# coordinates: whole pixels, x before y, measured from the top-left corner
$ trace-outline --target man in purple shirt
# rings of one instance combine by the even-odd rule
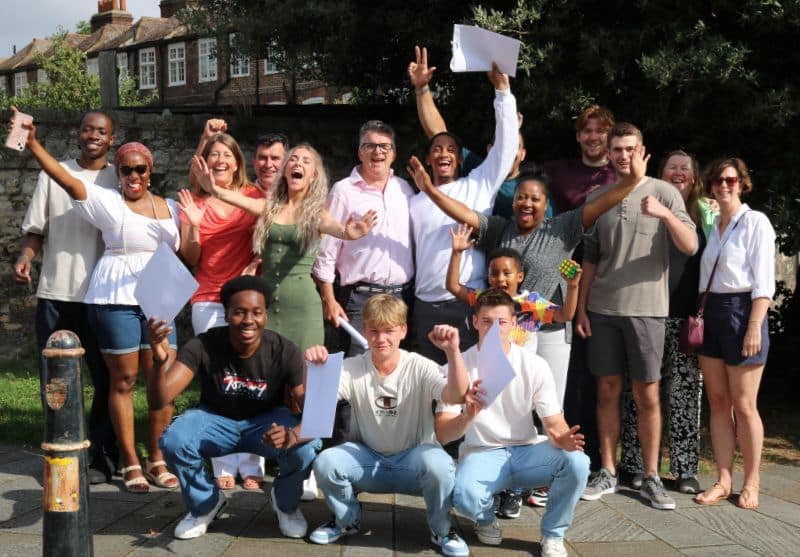
[[[370,120],[362,125],[359,133],[358,166],[354,167],[350,175],[334,184],[328,197],[327,206],[332,216],[344,222],[348,217],[357,218],[372,209],[378,213],[377,224],[367,235],[358,240],[346,242],[331,236],[323,236],[319,253],[311,272],[319,287],[323,303],[324,316],[338,328],[340,319],[347,320],[357,330],[362,330],[361,307],[374,294],[387,293],[410,302],[410,284],[414,274],[411,232],[408,205],[414,191],[406,181],[394,175],[392,165],[396,157],[395,134],[391,126],[379,120]],[[349,342],[348,356],[362,354],[364,350],[358,343]],[[336,272],[340,276],[341,288],[337,297],[334,293],[333,283]],[[345,347],[349,341],[349,335],[341,334]]]
[[[616,180],[616,174],[609,160],[607,141],[608,134],[615,123],[613,113],[603,106],[590,105],[575,119],[576,140],[581,150],[581,159],[549,161],[543,164],[543,170],[551,178],[550,197],[556,213],[575,209],[584,203],[589,193],[598,187],[612,183]],[[565,416],[569,423],[580,423],[585,437],[585,452],[590,458],[592,471],[600,468],[599,440],[597,430],[596,405],[596,381],[589,371],[586,359],[586,342],[581,338],[571,334],[571,350],[564,404]],[[578,246],[575,257],[582,260],[582,246]]]

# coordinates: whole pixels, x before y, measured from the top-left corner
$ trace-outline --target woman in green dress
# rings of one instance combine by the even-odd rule
[[[289,150],[281,170],[281,178],[272,196],[268,199],[253,199],[234,191],[216,186],[214,182],[214,170],[200,157],[193,157],[193,165],[201,187],[217,198],[259,216],[253,237],[254,251],[262,256],[262,276],[273,289],[273,300],[269,303],[267,327],[294,342],[302,350],[324,342],[324,334],[321,301],[310,273],[318,249],[320,234],[328,234],[344,240],[354,240],[365,236],[376,222],[377,213],[371,210],[362,215],[351,215],[346,223],[337,222],[324,207],[328,189],[328,179],[318,152],[308,144],[302,143]]]

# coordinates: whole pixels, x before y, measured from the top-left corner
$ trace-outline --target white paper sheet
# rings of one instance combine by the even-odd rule
[[[334,424],[338,390],[343,360],[343,352],[333,353],[329,355],[327,361],[323,364],[314,364],[307,362],[305,399],[300,434],[302,438],[332,438]]]
[[[134,294],[145,315],[148,319],[153,316],[168,322],[172,321],[198,288],[199,284],[169,246],[162,242],[139,275]]]
[[[347,321],[341,318],[339,321],[340,326],[350,335],[353,340],[363,347],[364,351],[369,348],[367,340]]]
[[[452,57],[450,65],[451,72],[491,71],[493,61],[497,64],[500,70],[512,77],[516,76],[517,63],[521,41],[474,26],[456,24],[454,27],[452,43]]]
[[[498,323],[495,321],[483,341],[481,348],[478,352],[477,359],[478,376],[482,381],[482,386],[486,393],[484,398],[485,407],[490,406],[495,399],[514,378],[516,373],[503,350]]]

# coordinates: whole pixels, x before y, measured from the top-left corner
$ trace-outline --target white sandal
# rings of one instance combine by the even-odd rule
[[[137,470],[142,470],[142,467],[138,464],[125,467],[120,469],[120,473],[122,474],[124,486],[129,493],[149,493],[149,484],[147,480],[143,475],[137,476],[128,480],[124,480],[124,476],[129,472]],[[137,488],[140,486],[146,486],[146,489]]]
[[[152,462],[147,457],[144,462],[145,466],[144,475],[145,478],[158,487],[169,489],[175,489],[179,487],[179,482],[177,477],[172,473],[167,470],[155,476],[152,470],[157,467],[162,466],[166,467],[167,466],[164,460]]]

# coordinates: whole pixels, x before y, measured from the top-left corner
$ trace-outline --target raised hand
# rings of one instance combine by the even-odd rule
[[[359,219],[355,219],[353,215],[350,216],[344,227],[344,238],[350,240],[356,240],[366,235],[374,227],[377,222],[377,212],[374,210],[369,210]]]
[[[213,118],[206,121],[204,128],[202,136],[203,140],[208,140],[212,136],[218,133],[223,133],[227,131],[227,124],[225,120],[221,119],[215,119]]]
[[[441,324],[435,326],[428,334],[428,338],[434,346],[444,351],[458,351],[459,349],[460,342],[458,329],[452,326]]]
[[[569,260],[575,267],[575,275],[571,278],[563,272],[561,272],[561,276],[566,281],[567,285],[575,288],[579,287],[580,279],[583,271],[579,263],[575,260],[569,259]]]
[[[490,82],[496,90],[503,91],[509,89],[509,78],[507,74],[502,73],[496,63],[492,61],[492,69],[487,74]]]
[[[431,78],[437,67],[428,67],[427,56],[427,50],[424,46],[421,50],[419,46],[415,46],[415,61],[410,62],[408,68],[408,72],[410,80],[415,89],[420,89],[428,85]]]
[[[191,171],[197,179],[197,184],[205,191],[213,196],[214,196],[214,181],[212,172],[207,163],[202,157],[195,155],[192,159]]]
[[[634,150],[632,154],[630,166],[631,170],[631,177],[637,185],[646,175],[647,167],[651,155],[646,153],[645,145],[639,144]]]
[[[29,124],[22,123],[22,128],[28,130],[28,134],[25,147],[29,149],[32,143],[37,140],[36,133],[36,127],[33,122]],[[9,121],[8,128],[9,134],[13,127],[13,122],[16,115],[19,111],[15,106],[11,106],[12,113],[12,117]]]
[[[472,236],[473,228],[466,224],[461,223],[449,230],[451,238],[452,250],[456,252],[462,252],[474,246],[475,240]]]
[[[199,227],[206,209],[206,206],[199,208],[196,204],[189,189],[182,189],[178,191],[179,203],[179,207],[191,225],[195,227]]]
[[[412,178],[418,189],[427,194],[434,188],[430,176],[425,169],[423,165],[416,156],[412,156],[409,160],[406,170]]]
[[[578,424],[558,434],[554,429],[549,429],[548,433],[553,443],[560,448],[567,451],[583,451],[585,443],[584,435],[578,432],[580,428]]]

